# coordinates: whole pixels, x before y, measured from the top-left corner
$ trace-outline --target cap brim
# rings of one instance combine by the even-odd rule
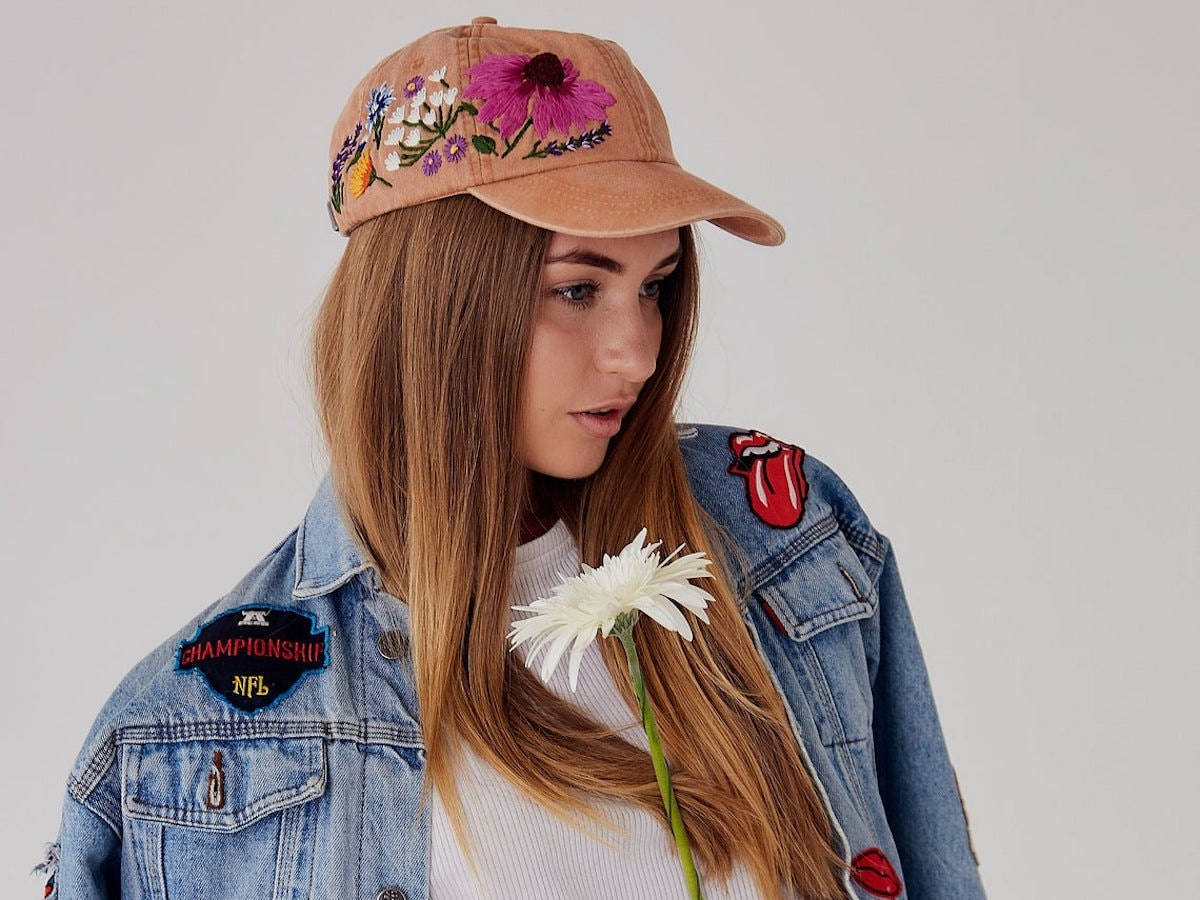
[[[645,234],[706,220],[739,237],[758,244],[773,246],[784,242],[785,230],[775,219],[747,203],[670,163],[639,161],[605,161],[542,171],[470,188],[468,192],[490,206],[513,217],[548,230],[587,237],[621,237]]]

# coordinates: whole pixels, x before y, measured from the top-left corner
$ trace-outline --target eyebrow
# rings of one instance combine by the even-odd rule
[[[597,268],[619,275],[624,273],[625,269],[623,264],[609,256],[591,251],[576,249],[563,254],[545,258],[544,265],[566,264],[579,265]],[[661,260],[654,268],[655,270],[668,267],[677,263],[681,260],[683,252],[681,246]]]

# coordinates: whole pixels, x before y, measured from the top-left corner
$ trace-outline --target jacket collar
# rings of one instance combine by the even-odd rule
[[[297,532],[295,585],[292,593],[295,598],[315,597],[331,592],[368,568],[344,523],[341,510],[341,503],[333,485],[331,473],[327,471]]]

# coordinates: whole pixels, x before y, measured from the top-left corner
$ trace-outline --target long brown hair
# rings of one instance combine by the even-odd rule
[[[314,385],[335,481],[355,536],[388,592],[408,604],[411,615],[413,662],[430,778],[464,843],[470,828],[453,777],[463,743],[549,809],[589,813],[590,799],[635,803],[666,823],[649,756],[553,695],[507,649],[509,589],[521,515],[532,481],[514,452],[519,389],[549,233],[506,216],[469,197],[459,196],[389,212],[352,231],[317,317],[314,334]],[[745,626],[730,579],[722,574],[705,585],[718,599],[691,643],[662,628],[637,628],[644,672],[692,844],[705,872],[726,878],[737,860],[747,865],[764,896],[842,897],[841,868],[824,808],[800,754],[785,708]],[[575,483],[537,477],[534,483],[575,531],[584,561],[595,564],[646,525],[653,539],[722,557],[717,535],[690,492],[673,420],[694,338],[698,297],[697,261],[691,230],[683,228],[683,260],[663,288],[663,339],[657,371],[643,388],[598,472]],[[607,666],[634,704],[619,645],[601,641]]]

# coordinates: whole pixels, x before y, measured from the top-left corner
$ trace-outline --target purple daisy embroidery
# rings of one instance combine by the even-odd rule
[[[405,84],[402,91],[405,99],[411,99],[423,88],[425,83],[423,77],[419,75],[414,75]]]
[[[431,149],[426,154],[422,161],[422,171],[427,176],[431,176],[437,173],[441,167],[442,161],[441,154],[435,149]]]
[[[461,91],[464,97],[479,98],[485,101],[478,113],[479,119],[496,125],[503,140],[508,141],[530,121],[542,141],[552,129],[566,136],[572,126],[586,127],[589,121],[603,121],[606,117],[605,110],[616,102],[614,97],[597,82],[583,79],[571,61],[548,52],[531,57],[519,54],[491,55],[465,71],[473,81]]]
[[[443,149],[445,156],[446,162],[456,163],[465,157],[467,145],[465,138],[460,135],[454,135],[448,139]]]

